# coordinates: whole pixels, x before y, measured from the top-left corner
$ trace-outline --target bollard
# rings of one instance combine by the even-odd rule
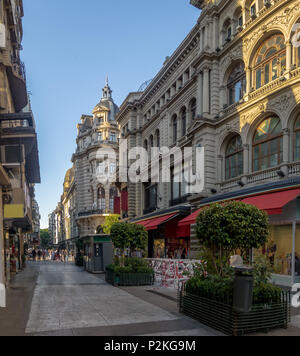
[[[0,284],[0,308],[5,308],[6,306],[6,291],[5,286],[4,284]]]

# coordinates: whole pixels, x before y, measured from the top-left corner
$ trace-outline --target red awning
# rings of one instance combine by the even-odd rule
[[[135,223],[137,224],[142,225],[149,231],[150,230],[154,230],[158,229],[158,226],[164,223],[165,223],[177,215],[178,214],[174,213],[172,214],[166,215],[150,219],[139,222]]]
[[[247,204],[256,206],[258,208],[265,211],[270,215],[278,215],[282,213],[283,207],[293,200],[297,198],[300,194],[300,189],[293,190],[289,190],[280,192],[272,193],[256,196],[250,197],[241,201]]]
[[[176,213],[174,214],[167,215],[160,217],[158,217],[154,219],[152,219],[146,227],[147,230],[154,230],[158,229],[158,226],[168,221],[177,215]]]
[[[257,207],[262,210],[266,211],[270,215],[278,215],[282,213],[283,207],[293,200],[300,196],[300,189],[295,189],[293,190],[289,190],[280,192],[264,194],[243,199],[242,202],[247,203],[245,204],[253,205]],[[178,225],[180,227],[184,227],[195,224],[197,218],[199,214],[203,208],[201,208],[179,222]],[[240,199],[237,200],[240,201]]]
[[[179,227],[183,227],[191,225],[196,223],[196,220],[199,214],[203,208],[201,208],[185,218],[178,223]]]

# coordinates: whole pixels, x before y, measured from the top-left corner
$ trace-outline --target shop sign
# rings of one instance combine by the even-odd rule
[[[5,204],[4,207],[4,218],[7,219],[23,219],[24,217],[24,205],[22,204]]]

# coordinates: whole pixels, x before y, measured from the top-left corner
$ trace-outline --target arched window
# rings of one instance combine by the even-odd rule
[[[174,116],[172,120],[173,136],[173,143],[176,143],[177,141],[177,129],[178,125],[177,120],[177,115],[174,115]]]
[[[227,83],[228,99],[228,104],[231,105],[240,101],[243,97],[245,92],[246,84],[246,76],[244,63],[239,63],[232,71],[230,75]]]
[[[151,135],[149,141],[150,145],[150,149],[154,147],[154,139],[153,135]]]
[[[187,127],[187,114],[185,106],[183,109],[182,107],[181,114],[181,122],[182,136],[185,136],[186,135]]]
[[[144,148],[148,153],[148,142],[146,139],[144,142]]]
[[[101,186],[98,190],[98,209],[104,212],[105,212],[106,206],[106,198],[105,189],[102,187]]]
[[[295,132],[294,137],[294,160],[296,161],[300,161],[300,115],[299,115],[296,121],[294,129]]]
[[[224,23],[222,31],[223,43],[224,44],[230,41],[231,41],[232,35],[232,26],[231,19],[228,18]]]
[[[235,10],[234,14],[233,19],[234,28],[236,33],[242,29],[244,23],[243,18],[242,8],[240,7],[239,7]]]
[[[155,137],[156,135],[156,142],[157,148],[160,148],[160,132],[157,128],[156,132]]]
[[[272,117],[263,121],[257,128],[254,136],[253,143],[253,169],[255,172],[258,171],[263,170],[274,167],[282,163],[283,159],[283,145],[282,126],[279,117]]]
[[[261,45],[255,58],[254,66],[255,80],[255,84],[256,90],[281,76],[286,70],[286,47],[285,43],[284,36],[279,34],[272,36]]]
[[[232,138],[227,147],[226,152],[225,162],[226,168],[225,166],[226,174],[226,180],[232,179],[242,175],[243,173],[243,146],[242,141],[240,136],[234,136],[236,137]]]
[[[197,108],[197,100],[194,98],[193,98],[190,103],[189,108],[190,106],[190,117],[192,121],[195,120],[196,116]]]
[[[110,191],[109,208],[111,213],[115,212],[114,211],[114,205],[115,199],[118,195],[118,191],[117,191],[116,187],[112,187],[111,189],[110,187]]]

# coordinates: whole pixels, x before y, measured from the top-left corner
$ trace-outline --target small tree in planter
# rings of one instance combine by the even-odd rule
[[[125,250],[129,248],[131,256],[135,251],[140,250],[144,250],[147,248],[148,238],[148,234],[144,226],[134,224],[126,223],[117,223],[112,226],[110,236],[115,248],[120,249],[124,260]],[[124,261],[122,261],[121,264],[124,265]]]
[[[147,261],[141,258],[132,258],[133,253],[138,250],[146,250],[148,239],[148,234],[146,230],[143,226],[127,223],[117,223],[112,226],[111,233],[111,239],[115,248],[121,250],[122,257],[117,260],[114,265],[108,266],[106,273],[106,279],[109,283],[123,285],[149,285],[153,284],[154,278],[152,269],[148,267]],[[130,257],[125,259],[125,250],[130,250]]]
[[[208,259],[208,274],[197,274],[188,281],[181,291],[179,298],[180,311],[196,319],[205,324],[230,335],[241,335],[276,328],[286,328],[290,319],[290,296],[279,288],[269,283],[270,267],[266,258],[262,256],[257,258],[254,263],[254,283],[252,308],[250,312],[244,313],[237,312],[234,307],[235,291],[234,282],[235,278],[233,269],[229,268],[229,256],[238,250],[243,254],[251,248],[259,248],[267,242],[269,234],[267,214],[252,206],[237,202],[222,205],[216,204],[203,210],[197,218],[197,235],[206,252]]]
[[[148,241],[148,233],[144,226],[135,224],[128,224],[129,226],[129,235],[128,248],[129,246],[131,257],[135,251],[140,250],[145,250],[147,249]]]
[[[197,219],[196,233],[201,245],[204,247],[208,261],[208,270],[219,275],[223,275],[229,260],[230,255],[236,250],[240,250],[243,256],[252,248],[258,248],[264,245],[267,241],[269,233],[268,215],[254,206],[239,202],[231,202],[223,205],[219,204],[215,204],[203,210],[199,215]]]

